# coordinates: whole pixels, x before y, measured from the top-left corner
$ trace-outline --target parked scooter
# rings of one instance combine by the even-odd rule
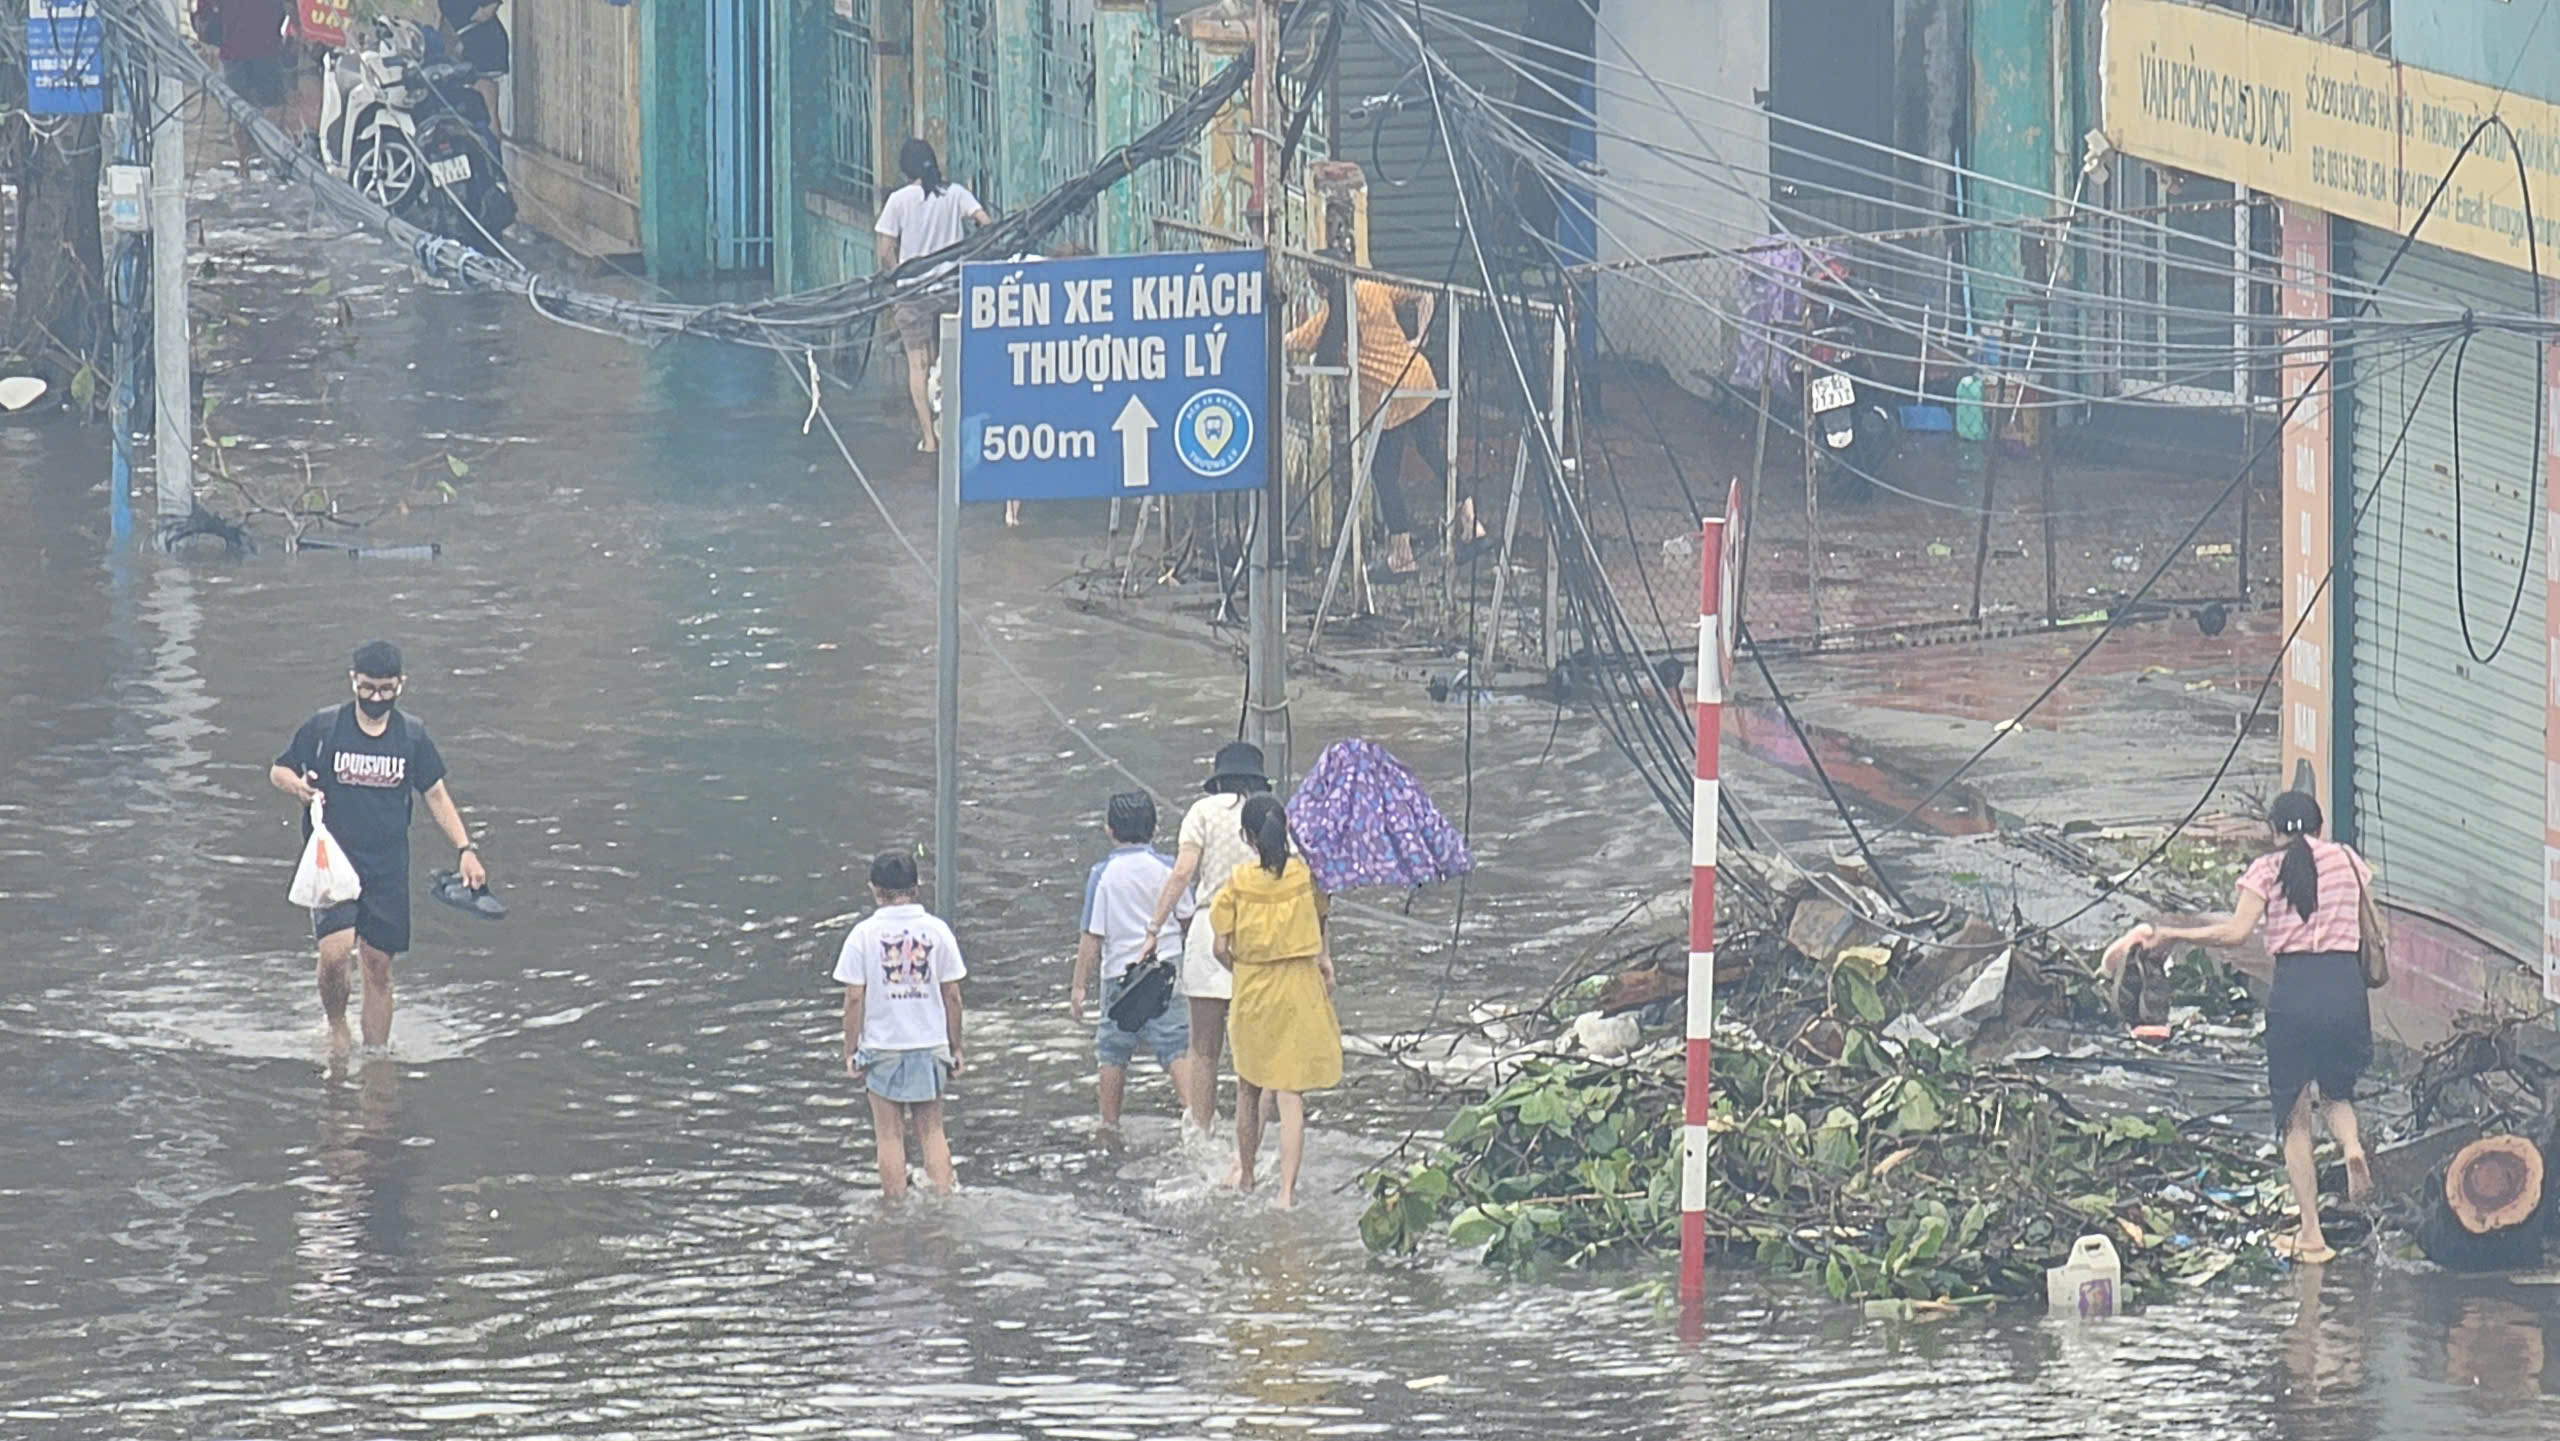
[[[1896,447],[1899,422],[1883,402],[1887,392],[1872,379],[1875,354],[1865,326],[1848,307],[1848,274],[1844,262],[1826,262],[1812,297],[1814,308],[1803,371],[1805,409],[1825,496],[1841,501],[1860,502],[1873,498],[1876,482]]]
[[[373,201],[437,234],[476,245],[493,243],[516,219],[516,207],[484,102],[472,83],[479,78],[470,65],[445,58],[441,37],[408,19],[388,18],[375,21],[367,44],[338,51],[324,73],[320,138],[324,164]]]

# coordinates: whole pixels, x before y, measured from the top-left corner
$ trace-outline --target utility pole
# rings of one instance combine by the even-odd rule
[[[190,437],[194,424],[191,381],[185,224],[186,155],[181,114],[186,98],[184,83],[167,63],[155,63],[149,213],[154,350],[154,425],[157,519],[163,528],[188,518],[195,508]],[[159,0],[166,18],[183,35],[187,26],[182,0]]]
[[[1267,475],[1260,499],[1259,538],[1250,572],[1246,738],[1263,748],[1268,773],[1277,780],[1291,774],[1285,638],[1286,566],[1285,366],[1282,351],[1283,327],[1274,320],[1265,324],[1268,337],[1268,396],[1266,414],[1272,437],[1266,452]],[[1278,40],[1280,29],[1274,0],[1256,0],[1254,54],[1250,111],[1253,199],[1250,219],[1254,234],[1271,257],[1276,237],[1275,213],[1286,182],[1277,172]]]

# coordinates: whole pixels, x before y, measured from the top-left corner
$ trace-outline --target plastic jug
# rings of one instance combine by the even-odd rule
[[[2049,1315],[2075,1315],[2085,1318],[2114,1316],[2121,1277],[2121,1260],[2108,1237],[2092,1233],[2079,1238],[2063,1265],[2047,1270]]]
[[[1955,426],[1960,439],[1977,442],[1984,439],[1987,432],[1982,402],[1984,390],[1982,382],[1977,375],[1967,375],[1958,381],[1956,387]]]

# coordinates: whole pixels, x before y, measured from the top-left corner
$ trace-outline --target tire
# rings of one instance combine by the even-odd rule
[[[417,199],[425,184],[424,164],[417,150],[395,127],[378,124],[357,137],[350,156],[349,181],[360,193],[394,213],[402,213]]]

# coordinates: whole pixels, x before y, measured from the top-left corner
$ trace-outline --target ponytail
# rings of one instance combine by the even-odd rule
[[[1285,808],[1277,798],[1268,794],[1259,794],[1247,800],[1242,810],[1241,823],[1245,836],[1255,846],[1261,865],[1274,877],[1283,875],[1290,857],[1290,834]]]
[[[2278,876],[2279,886],[2285,901],[2304,920],[2309,920],[2318,905],[2317,863],[2307,835],[2297,835],[2286,848]]]
[[[2278,797],[2269,812],[2269,823],[2279,838],[2289,838],[2277,878],[2284,901],[2306,922],[2318,907],[2318,865],[2310,840],[2323,826],[2324,818],[2316,800],[2305,792],[2289,791]]]
[[[911,138],[902,143],[899,156],[900,169],[910,179],[916,182],[927,195],[939,195],[946,185],[937,156],[930,142],[920,138]]]

